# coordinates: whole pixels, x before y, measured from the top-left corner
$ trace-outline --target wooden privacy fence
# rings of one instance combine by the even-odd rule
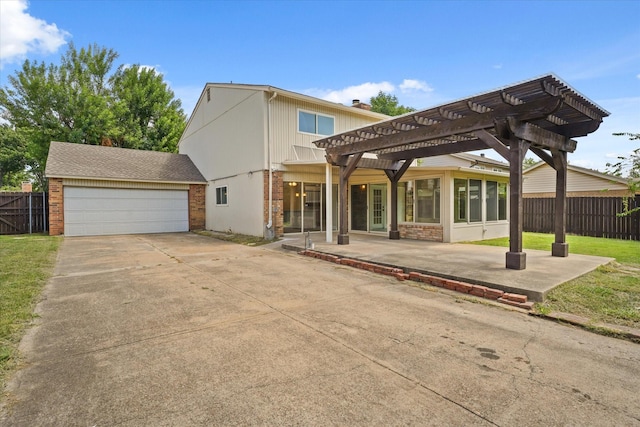
[[[619,217],[615,214],[623,212],[623,202],[621,197],[569,197],[567,201],[567,208],[566,229],[567,233],[578,235],[640,241],[640,211],[625,217]],[[524,198],[524,217],[523,230],[529,232],[554,233],[554,198]],[[628,199],[629,203],[629,210],[640,205],[640,195]]]
[[[48,199],[46,193],[14,192],[0,192],[0,235],[15,234],[23,234],[45,232],[48,230]]]

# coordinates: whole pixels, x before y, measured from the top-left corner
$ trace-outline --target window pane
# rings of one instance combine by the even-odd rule
[[[486,221],[496,221],[498,218],[498,211],[497,182],[487,181],[486,184]]]
[[[425,180],[416,180],[416,201],[417,205],[416,214],[416,222],[427,223],[440,223],[440,179],[427,179]]]
[[[454,179],[454,222],[460,223],[461,222],[466,222],[467,218],[466,210],[467,194],[467,181],[463,179]]]
[[[224,187],[220,187],[216,188],[216,204],[219,205],[226,205],[227,203],[227,188],[226,186]]]
[[[482,180],[469,180],[469,222],[478,222],[482,221],[482,195],[481,190]]]
[[[323,135],[330,135],[334,134],[334,118],[320,115],[318,115],[318,134]]]
[[[414,203],[413,194],[413,180],[408,182],[402,182],[398,184],[398,217],[399,221],[409,222],[413,222],[413,207]]]
[[[507,183],[498,183],[498,220],[507,220]]]
[[[284,182],[283,201],[283,224],[285,233],[298,232],[302,231],[301,193],[302,183],[300,182]]]
[[[307,112],[299,111],[299,132],[303,132],[316,134],[316,115]]]

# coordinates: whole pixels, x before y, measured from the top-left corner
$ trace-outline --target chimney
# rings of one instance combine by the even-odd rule
[[[353,99],[352,102],[352,107],[370,111],[371,109],[371,105],[364,103],[360,102],[360,100],[358,99]]]

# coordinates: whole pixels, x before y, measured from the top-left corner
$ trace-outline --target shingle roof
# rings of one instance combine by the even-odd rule
[[[46,177],[58,177],[115,180],[193,183],[205,183],[205,179],[187,155],[179,154],[89,145],[60,142],[51,142],[45,173]]]

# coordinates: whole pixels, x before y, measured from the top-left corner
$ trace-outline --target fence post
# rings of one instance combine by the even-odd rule
[[[32,193],[29,193],[29,234],[32,234]]]
[[[42,194],[43,198],[43,205],[42,203],[43,209],[43,224],[42,229],[43,227],[43,232],[46,232],[48,230],[47,217],[47,209],[46,198],[46,194],[43,190]]]

